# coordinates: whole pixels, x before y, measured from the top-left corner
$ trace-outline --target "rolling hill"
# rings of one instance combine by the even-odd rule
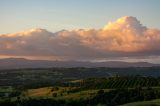
[[[146,62],[131,62],[115,61],[98,62],[80,61],[57,61],[41,60],[30,60],[22,58],[7,58],[5,59],[0,59],[0,69],[9,69],[30,68],[44,68],[59,67],[63,67],[67,68],[74,67],[145,67],[160,66],[159,64],[154,64]]]

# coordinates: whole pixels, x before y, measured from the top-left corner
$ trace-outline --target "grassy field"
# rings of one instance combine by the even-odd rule
[[[13,90],[14,89],[10,86],[2,86],[4,87],[0,87],[0,92],[12,92]]]
[[[73,89],[75,89],[75,87],[55,87],[57,88],[51,87],[45,87],[43,88],[34,89],[30,89],[28,90],[23,92],[21,95],[22,98],[47,98],[62,99],[74,99],[87,98],[95,95],[98,91],[99,90],[86,90],[73,93],[69,93],[67,92]],[[103,90],[106,92],[110,90],[108,89]]]
[[[66,87],[42,87],[44,88],[30,89],[27,90],[21,93],[23,94],[20,96],[24,97],[29,98],[27,97],[32,98],[46,98],[57,97],[71,89],[75,89],[74,88]]]
[[[160,106],[160,99],[156,99],[154,100],[148,101],[136,102],[125,104],[120,106]]]

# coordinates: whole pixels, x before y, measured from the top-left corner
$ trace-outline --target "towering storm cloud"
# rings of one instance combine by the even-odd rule
[[[144,26],[134,17],[126,16],[121,18],[114,22],[110,22],[103,28],[99,30],[93,29],[87,30],[83,29],[68,31],[69,30],[64,30],[54,33],[48,31],[44,29],[38,29],[40,28],[33,29],[29,31],[10,34],[0,34],[0,55],[15,56],[28,56],[37,57],[35,56],[57,57],[63,59],[98,59],[102,59],[110,57],[118,57],[141,56],[160,56],[160,29],[151,29]]]

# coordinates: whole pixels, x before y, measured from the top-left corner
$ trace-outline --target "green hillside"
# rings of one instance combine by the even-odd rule
[[[154,99],[156,100],[147,101],[137,102],[129,103],[122,105],[119,106],[160,106],[160,99]]]
[[[34,88],[30,88],[20,87],[22,88],[8,86],[4,87],[0,87],[0,94],[1,92],[0,101],[0,106],[54,106],[116,106],[120,105],[125,106],[156,106],[159,104],[160,96],[160,85],[159,87],[160,82],[159,78],[154,77],[134,76],[126,76],[128,77],[120,76],[114,76],[116,77],[100,78],[93,78],[78,80],[73,80],[66,83],[60,83],[59,85]]]

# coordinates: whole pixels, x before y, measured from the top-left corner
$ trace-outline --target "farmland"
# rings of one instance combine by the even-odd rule
[[[149,68],[64,68],[30,69],[3,70],[0,71],[0,77],[1,84],[0,91],[0,106],[32,106],[33,103],[37,106],[45,105],[48,106],[80,106],[84,105],[85,106],[89,105],[92,106],[115,106],[120,105],[129,106],[133,106],[137,104],[143,105],[150,104],[158,105],[160,97],[160,81],[159,72],[160,68],[156,67]],[[134,71],[140,74],[137,74],[133,74],[133,70]]]

